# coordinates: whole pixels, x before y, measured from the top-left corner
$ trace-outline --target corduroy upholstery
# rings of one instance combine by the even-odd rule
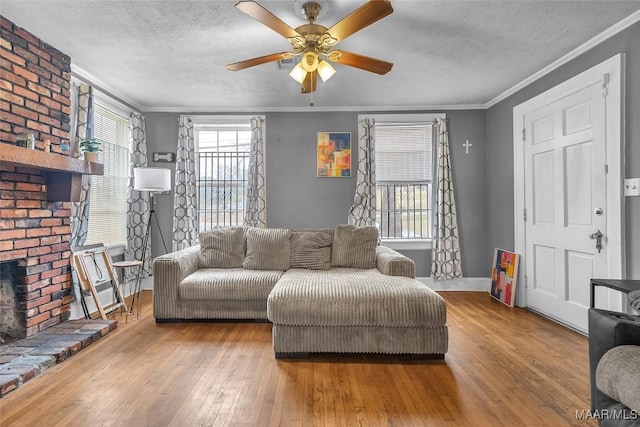
[[[282,275],[283,271],[271,270],[248,270],[239,268],[231,269],[199,269],[182,280],[179,285],[179,297],[186,300],[261,300],[266,299],[273,288]]]
[[[298,326],[364,326],[413,327],[440,327],[446,325],[446,305],[442,297],[422,283],[410,278],[384,275],[376,269],[338,268],[327,270],[292,269],[284,273],[268,296],[267,307],[268,318],[275,324]]]
[[[179,295],[179,285],[184,278],[198,270],[199,266],[201,251],[200,246],[198,245],[158,257],[153,261],[153,276],[154,280],[153,301],[153,310],[155,319],[175,319],[192,318],[186,317],[183,313],[183,309]]]
[[[601,427],[640,427],[640,414],[638,406],[638,390],[640,367],[639,351],[640,347],[640,316],[594,308],[590,308],[588,312],[589,330],[589,355],[591,394],[591,410],[599,414],[598,422]],[[627,347],[636,347],[631,351]]]
[[[325,270],[330,268],[331,254],[331,243],[332,239],[329,234],[322,232],[292,232],[290,241],[291,243],[291,253],[290,268],[305,268],[319,270]]]
[[[154,262],[154,316],[158,322],[194,319],[270,319],[273,323],[273,341],[276,354],[320,352],[349,352],[445,355],[448,344],[445,302],[439,295],[415,279],[415,265],[412,260],[387,247],[373,246],[373,253],[347,260],[348,264],[364,262],[372,268],[326,267],[330,260],[335,260],[334,247],[336,236],[332,228],[303,229],[278,229],[276,239],[271,231],[247,228],[243,230],[244,242],[243,249],[262,257],[255,266],[262,269],[232,268],[206,268],[202,266],[202,250],[196,246],[158,257]],[[361,239],[340,239],[341,252],[362,253]],[[237,241],[227,237],[237,237],[238,230],[213,234],[237,249]],[[292,259],[294,265],[308,264],[310,268],[288,268]],[[257,235],[252,244],[247,239],[247,230]],[[348,227],[347,232],[358,237],[358,230]],[[323,252],[316,258],[313,253],[314,248]],[[288,233],[293,233],[293,246]],[[350,240],[353,248],[344,243]],[[213,246],[207,241],[207,250]],[[222,253],[215,259],[223,259]],[[243,252],[244,262],[248,259]]]
[[[443,298],[425,285],[411,278],[385,275],[376,269],[333,268],[329,270],[316,270],[292,269],[284,273],[268,297],[267,308],[268,317],[273,324],[273,342],[275,354],[325,352],[412,354],[446,354],[448,347],[448,333],[446,325],[446,304]]]
[[[623,404],[640,415],[640,346],[636,345],[621,345],[608,350],[602,357],[597,365],[596,374],[596,384],[599,390],[613,399]]]
[[[442,356],[448,351],[448,332],[446,326],[434,328],[420,328],[372,327],[368,326],[350,327],[291,326],[290,326],[274,324],[272,330],[274,351],[277,355],[315,353],[372,353],[395,354],[427,355]]]
[[[245,269],[258,270],[278,270],[283,271],[288,269],[290,264],[290,237],[291,231],[288,229],[278,229],[274,228],[270,229],[250,227],[245,230],[246,250],[246,254],[242,266]]]
[[[377,228],[371,226],[359,227],[352,225],[338,225],[334,231],[331,267],[374,268],[375,260],[376,248],[378,241],[378,232]]]
[[[383,274],[391,276],[402,276],[411,278],[415,278],[415,263],[411,260],[388,247],[384,246],[376,246],[376,267]]]
[[[242,267],[244,256],[244,246],[243,237],[244,231],[242,227],[228,227],[215,229],[207,232],[201,233],[199,237],[201,247],[200,264],[200,268],[233,268]]]

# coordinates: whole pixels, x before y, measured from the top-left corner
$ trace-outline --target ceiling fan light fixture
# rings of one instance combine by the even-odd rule
[[[227,70],[236,71],[271,62],[282,61],[293,57],[300,58],[300,63],[288,74],[302,86],[301,93],[313,93],[317,87],[317,75],[325,82],[335,74],[335,70],[326,60],[381,75],[391,71],[392,63],[346,51],[331,50],[337,43],[394,12],[389,0],[369,0],[329,28],[317,23],[317,19],[330,0],[294,0],[294,10],[302,10],[307,23],[294,29],[254,0],[239,0],[235,7],[242,12],[284,37],[291,45],[291,51],[261,56],[227,65]],[[319,59],[320,54],[325,60]]]
[[[302,63],[298,63],[292,70],[289,74],[291,78],[292,78],[300,84],[303,84],[307,74],[307,71],[303,68]]]
[[[329,79],[334,75],[336,71],[327,61],[323,60],[322,60],[318,63],[317,70],[319,75],[323,82],[325,82]]]
[[[316,70],[318,66],[318,55],[314,52],[306,52],[303,56],[301,62],[303,68],[308,72],[312,72]]]

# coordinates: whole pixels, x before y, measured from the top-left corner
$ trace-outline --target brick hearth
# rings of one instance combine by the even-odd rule
[[[20,316],[24,316],[24,329],[17,338],[27,337],[69,318],[71,298],[70,249],[70,202],[47,202],[47,174],[42,169],[22,167],[4,162],[0,166],[0,262],[16,260],[20,271],[15,288],[16,307]],[[33,133],[36,140],[36,150],[44,151],[45,140],[50,140],[52,153],[63,155],[59,147],[61,140],[70,138],[70,58],[25,30],[0,16],[0,89],[2,93],[0,104],[0,151],[3,144],[14,144],[18,133]]]
[[[18,388],[56,364],[60,363],[99,340],[117,327],[117,320],[98,320],[80,319],[68,321],[50,328],[45,331],[3,347],[0,356],[0,398]]]

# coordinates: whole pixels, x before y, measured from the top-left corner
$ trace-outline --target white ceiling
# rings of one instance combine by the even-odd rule
[[[270,111],[304,109],[309,106],[310,96],[300,94],[299,85],[288,76],[288,71],[270,63],[235,72],[226,71],[225,64],[290,49],[289,43],[281,36],[234,8],[235,0],[111,1],[1,0],[1,14],[71,57],[74,73],[90,78],[94,83],[143,111]],[[314,100],[317,109],[409,109],[436,106],[471,106],[484,105],[519,83],[640,9],[639,1],[434,1],[393,0],[394,13],[339,43],[339,48],[393,62],[394,68],[383,76],[336,64],[337,74],[326,83],[320,82]],[[329,27],[363,4],[365,0],[322,0],[328,4],[317,23]],[[294,28],[305,23],[301,15],[294,13],[293,0],[257,1]]]

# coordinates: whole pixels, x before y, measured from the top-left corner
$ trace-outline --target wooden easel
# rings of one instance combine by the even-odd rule
[[[73,265],[77,273],[80,284],[83,290],[89,291],[93,298],[101,318],[106,320],[108,314],[120,308],[127,312],[126,304],[121,292],[117,275],[110,257],[105,248],[100,248],[74,253],[72,257]],[[109,305],[103,306],[99,298],[96,286],[110,282],[115,298],[115,302]]]

